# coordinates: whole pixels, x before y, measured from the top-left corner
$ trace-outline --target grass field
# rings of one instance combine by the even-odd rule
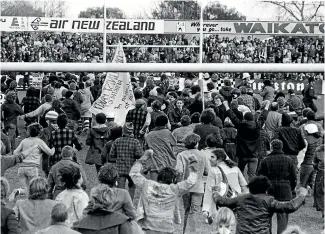
[[[302,228],[309,234],[320,234],[324,225],[324,221],[321,216],[320,212],[317,212],[313,205],[313,197],[307,197],[306,204],[301,207],[298,211],[290,215],[289,221],[289,225],[298,225]],[[87,191],[89,194],[89,188],[92,187],[98,183],[96,174],[96,170],[94,166],[91,166],[84,163],[88,148],[85,144],[85,136],[79,139],[83,144],[83,148],[78,154],[78,160],[82,165],[86,172],[88,177]],[[5,175],[8,179],[11,185],[11,189],[19,187],[17,174],[18,166],[16,166],[6,171]],[[213,226],[204,223],[203,216],[199,221],[198,234],[205,234],[209,233],[213,230]],[[22,136],[17,139],[17,145],[21,140],[25,138],[26,134],[23,121],[20,121],[19,123],[20,135]],[[319,109],[317,116],[324,112],[324,95],[321,100],[318,100],[317,105]],[[272,233],[275,234],[276,232],[276,220],[277,219],[273,218],[273,224]],[[175,233],[181,233],[182,227],[179,225]],[[22,92],[20,92],[20,101],[23,96]],[[9,204],[9,206],[13,206],[15,204]]]

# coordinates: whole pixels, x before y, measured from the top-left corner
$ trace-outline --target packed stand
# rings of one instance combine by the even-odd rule
[[[260,38],[250,36],[231,39],[227,37],[223,37],[216,34],[212,34],[204,38],[203,49],[204,53],[203,62],[208,63],[324,63],[324,39],[317,37],[293,37],[275,36],[268,39],[261,40]],[[103,61],[103,38],[101,34],[86,34],[46,32],[2,32],[1,39],[1,62],[88,62],[97,63]],[[121,42],[124,45],[138,45],[143,47],[126,47],[125,51],[128,63],[195,63],[199,62],[199,39],[197,36],[175,35],[113,35],[109,34],[107,37],[107,62],[111,62],[115,53],[115,47],[111,47]],[[170,46],[185,46],[183,47],[160,47],[148,48],[143,45]]]
[[[34,87],[30,86],[23,100],[18,99],[15,81],[10,81],[2,90],[5,94],[5,103],[1,105],[2,120],[1,145],[1,233],[131,233],[144,234],[199,233],[200,221],[211,224],[215,233],[224,234],[271,233],[272,228],[271,219],[276,213],[278,234],[300,229],[296,227],[288,227],[289,214],[298,210],[304,204],[306,195],[313,195],[315,207],[324,216],[324,118],[317,110],[314,78],[310,77],[301,98],[289,89],[289,98],[282,92],[276,93],[271,80],[265,80],[260,94],[254,94],[245,80],[239,87],[232,87],[231,81],[225,78],[223,87],[219,90],[212,78],[218,75],[204,76],[204,102],[200,86],[195,79],[186,79],[184,90],[179,90],[171,73],[162,74],[158,82],[142,73],[138,78],[132,77],[136,107],[128,112],[123,126],[116,125],[114,113],[99,113],[94,115],[88,111],[93,102],[100,96],[105,75],[82,74],[78,77],[69,73],[58,75],[52,74],[43,81],[41,101]],[[19,186],[11,191],[4,171],[18,164]],[[98,184],[90,184],[81,162],[92,165],[98,176]],[[27,137],[16,146],[18,123],[18,117],[26,121]],[[82,157],[79,151],[87,146],[87,157]],[[182,224],[181,232],[177,227]],[[7,198],[13,209],[6,202]]]

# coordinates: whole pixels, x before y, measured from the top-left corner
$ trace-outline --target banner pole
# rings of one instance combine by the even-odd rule
[[[106,10],[107,12],[106,5],[106,0],[104,0],[104,31],[103,38],[104,36],[103,41],[103,63],[106,63],[107,62],[106,55],[107,38],[106,27]]]
[[[200,21],[200,49],[199,54],[200,59],[199,61],[201,65],[203,62],[203,46],[204,42],[203,33],[203,15],[205,6],[204,1],[201,2]],[[202,98],[202,103],[203,111],[205,107],[204,104],[204,94],[202,78],[203,80],[203,74],[201,71],[199,74],[199,81],[201,81],[201,94],[203,94],[201,98]]]

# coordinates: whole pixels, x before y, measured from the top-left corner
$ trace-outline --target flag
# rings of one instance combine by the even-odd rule
[[[126,116],[128,111],[135,108],[135,100],[132,88],[132,86],[129,72],[108,72],[105,79],[100,97],[94,102],[90,110],[93,114],[104,113],[115,113],[115,122],[122,126],[125,122]],[[126,63],[126,59],[121,42],[117,48],[112,63]]]

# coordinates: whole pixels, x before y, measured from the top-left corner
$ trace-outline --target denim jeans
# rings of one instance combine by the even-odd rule
[[[203,194],[202,193],[198,193],[190,192],[190,193],[183,195],[184,210],[185,210],[184,218],[184,222],[183,233],[185,234],[196,233],[196,224],[198,219],[197,215],[201,212],[201,206],[203,198]]]
[[[313,174],[314,170],[313,165],[301,164],[300,173],[300,184],[299,182],[300,186],[301,186],[306,188],[310,179]]]
[[[244,173],[244,170],[247,164],[248,169],[247,171],[248,177],[248,181],[249,181],[256,176],[256,172],[258,164],[258,159],[256,158],[239,158],[238,162],[238,166],[242,173]]]
[[[287,213],[277,213],[277,234],[280,234],[284,232],[284,230],[286,230],[288,224],[289,214]]]
[[[121,176],[120,174],[120,177],[118,179],[118,186],[117,186],[118,188],[127,189],[126,186],[126,180],[127,180],[125,176]],[[133,187],[128,187],[128,190],[131,198],[133,201],[135,190],[135,185],[131,186]]]
[[[16,132],[17,126],[13,124],[8,124],[10,125],[5,126],[5,129],[8,135],[8,140],[11,148],[11,152],[13,152],[16,148],[16,143],[15,145],[16,137],[17,137]]]
[[[39,175],[39,172],[37,167],[21,167],[19,168],[18,169],[18,174],[20,187],[24,191],[20,193],[23,194],[27,194],[28,192],[28,190],[29,184],[31,180]]]

